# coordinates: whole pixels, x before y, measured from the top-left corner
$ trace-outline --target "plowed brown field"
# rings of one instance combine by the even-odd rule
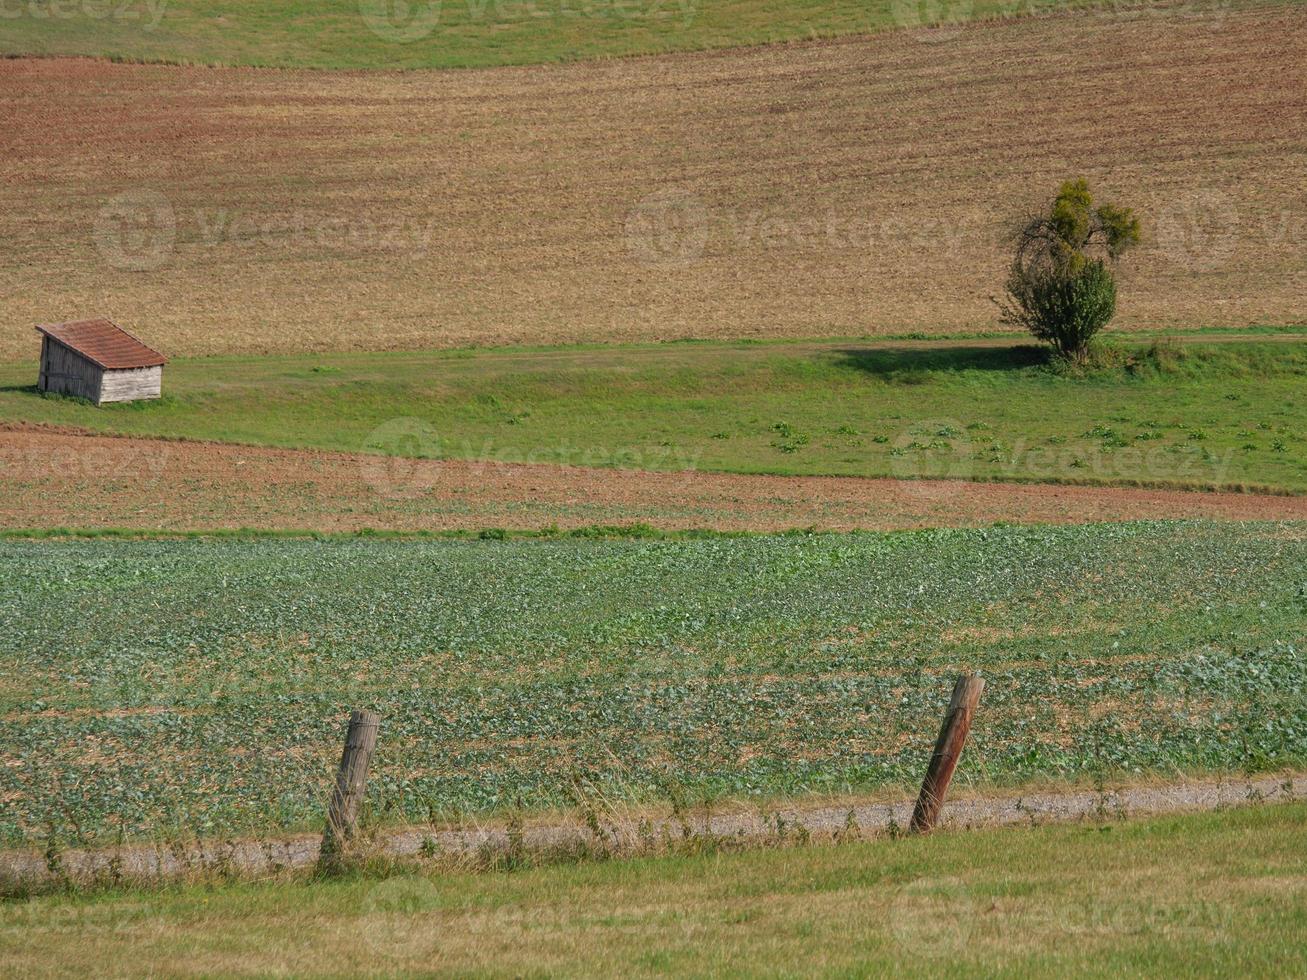
[[[341,74],[138,66],[74,60],[5,60],[0,72],[0,358],[33,355],[31,324],[95,313],[113,316],[170,354],[736,336],[833,335],[990,327],[1010,222],[1076,174],[1145,214],[1150,244],[1135,257],[1121,307],[1123,326],[1303,322],[1307,311],[1307,9],[1276,5],[1194,13],[1185,7],[1061,15],[970,27],[925,44],[918,33],[615,62],[462,72]]]
[[[1057,486],[653,472],[515,464],[423,461],[188,442],[90,436],[44,429],[0,430],[0,527],[28,529],[55,527],[190,530],[249,528],[331,531],[480,529],[490,527],[529,529],[643,522],[665,529],[774,530],[813,526],[833,530],[985,525],[996,521],[1066,523],[1152,518],[1307,519],[1307,498]]]

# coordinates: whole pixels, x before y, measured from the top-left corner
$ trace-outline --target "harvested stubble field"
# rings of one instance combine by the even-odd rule
[[[0,543],[0,779],[0,843],[109,843],[117,837],[270,832],[317,823],[347,709],[371,704],[386,719],[370,797],[373,821],[422,821],[456,814],[575,805],[577,792],[634,801],[864,792],[918,779],[954,670],[983,669],[990,683],[961,779],[972,786],[1206,769],[1233,771],[1289,768],[1307,762],[1307,711],[1302,654],[1307,608],[1307,528],[1302,523],[1225,525],[1199,522],[661,541],[583,540],[470,542],[243,540]]]
[[[4,147],[0,169],[0,357],[33,356],[32,324],[92,313],[111,315],[171,355],[699,337],[852,335],[992,327],[1010,225],[1069,175],[1080,174],[1146,216],[1148,245],[1132,261],[1119,321],[1126,326],[1302,322],[1307,240],[1307,10],[1278,3],[1194,12],[1184,7],[1069,14],[977,26],[932,44],[909,32],[849,40],[600,63],[442,73],[329,73],[126,65],[74,60],[0,60]]]

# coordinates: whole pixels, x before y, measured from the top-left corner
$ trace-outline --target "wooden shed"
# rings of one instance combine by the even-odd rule
[[[107,319],[101,318],[35,327],[43,335],[38,390],[85,398],[97,404],[159,398],[161,394],[162,369],[166,361],[164,357]]]

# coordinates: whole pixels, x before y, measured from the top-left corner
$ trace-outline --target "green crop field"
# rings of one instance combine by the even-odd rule
[[[487,541],[222,539],[174,541],[3,541],[0,556],[0,843],[107,841],[123,836],[265,832],[317,824],[349,708],[372,706],[383,714],[383,735],[371,791],[371,820],[388,822],[572,805],[574,780],[630,802],[899,790],[919,778],[955,670],[982,669],[990,684],[960,778],[973,785],[1289,767],[1307,762],[1307,527],[1301,524],[1176,523],[871,534],[688,538],[660,541],[571,539]]]
[[[1307,830],[1307,806],[1294,803],[1133,822],[981,831],[830,846],[552,866],[505,874],[454,874],[173,888],[159,892],[56,895],[0,904],[0,959],[22,976],[211,974],[542,976],[780,975],[785,976],[1302,976],[1307,970],[1307,871],[1302,843]]]
[[[380,0],[327,0],[270,4],[249,0],[63,0],[14,0],[1,12],[0,54],[85,55],[149,61],[332,68],[459,68],[609,57],[816,38],[1024,14],[1086,4],[1059,0],[969,0],[964,4],[789,0],[419,0],[409,4]]]
[[[78,426],[106,432],[449,458],[758,473],[1036,480],[1197,487],[1236,485],[1307,491],[1307,401],[1301,397],[1307,366],[1307,346],[1294,341],[1195,343],[1159,357],[1144,348],[1131,348],[1138,364],[1067,378],[1050,367],[1038,349],[981,341],[934,345],[694,343],[588,349],[360,354],[182,360],[169,365],[163,401],[101,407],[35,394],[30,364],[0,367],[0,414],[6,418]]]

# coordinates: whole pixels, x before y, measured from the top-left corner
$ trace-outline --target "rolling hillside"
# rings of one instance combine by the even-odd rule
[[[0,358],[34,357],[32,324],[92,313],[111,315],[171,355],[749,336],[845,336],[992,329],[1010,225],[1071,174],[1145,214],[1147,244],[1129,263],[1118,325],[1160,327],[1307,321],[1307,10],[1275,4],[1199,15],[1191,9],[1062,15],[978,26],[926,44],[918,33],[627,61],[440,73],[339,73],[185,68],[58,60],[0,61],[0,85],[8,101],[0,189]]]

